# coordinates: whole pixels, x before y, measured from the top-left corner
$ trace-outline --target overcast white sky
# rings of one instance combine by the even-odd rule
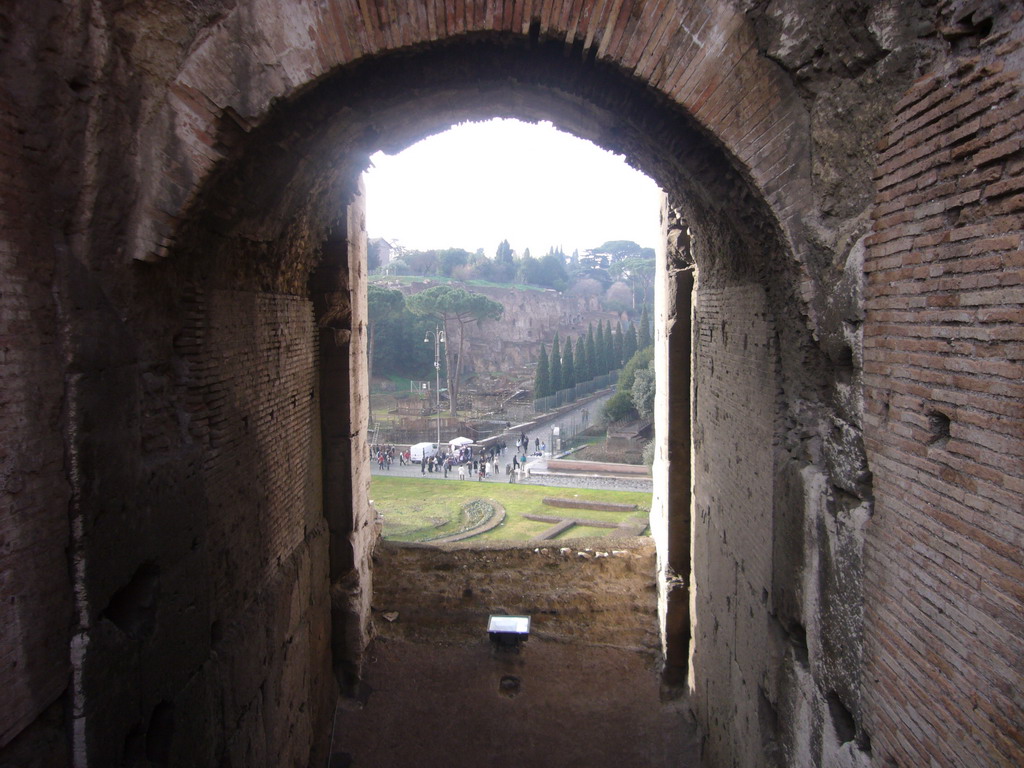
[[[656,247],[659,236],[660,191],[652,180],[627,165],[623,159],[543,123],[537,125],[511,120],[493,120],[482,123],[466,123],[426,139],[395,156],[377,153],[365,178],[367,197],[367,226],[369,238],[381,237],[410,249],[463,248],[473,253],[479,247],[492,258],[501,240],[507,238],[517,254],[529,248],[533,256],[542,256],[553,246],[561,246],[566,255],[598,246],[608,240],[632,240],[645,247]]]

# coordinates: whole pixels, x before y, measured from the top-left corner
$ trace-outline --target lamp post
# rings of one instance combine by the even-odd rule
[[[445,342],[445,338],[444,331],[437,325],[434,332],[427,331],[425,335],[424,343],[430,343],[430,336],[434,336],[434,363],[436,379],[437,428],[437,450],[440,450],[440,424],[441,420],[440,399],[440,345]]]

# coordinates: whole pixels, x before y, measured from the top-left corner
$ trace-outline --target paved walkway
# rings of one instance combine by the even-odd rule
[[[557,416],[542,421],[525,430],[531,443],[531,453],[536,438],[547,444],[548,452],[544,457],[528,456],[527,466],[530,476],[521,481],[533,485],[579,488],[638,491],[652,491],[652,482],[650,478],[615,478],[549,473],[546,464],[555,441],[554,428],[558,426],[562,439],[567,439],[600,419],[601,406],[612,394],[608,393]],[[422,472],[419,464],[400,466],[396,461],[389,470],[379,470],[375,460],[372,464],[372,474],[445,480],[443,472]],[[508,447],[504,455],[499,457],[500,475],[488,474],[483,481],[467,476],[466,482],[508,482],[508,477],[504,472],[505,465],[511,463],[516,439],[521,432],[514,424],[505,441]],[[457,470],[449,472],[447,481],[459,482]]]

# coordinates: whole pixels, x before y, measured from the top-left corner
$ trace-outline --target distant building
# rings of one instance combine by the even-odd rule
[[[371,268],[386,268],[393,260],[398,258],[400,253],[398,248],[383,238],[373,238],[368,240],[367,246],[368,256],[368,262]]]

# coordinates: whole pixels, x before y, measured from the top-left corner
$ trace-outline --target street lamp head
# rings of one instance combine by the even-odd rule
[[[424,342],[424,343],[428,343],[430,342],[429,335],[425,335]]]

